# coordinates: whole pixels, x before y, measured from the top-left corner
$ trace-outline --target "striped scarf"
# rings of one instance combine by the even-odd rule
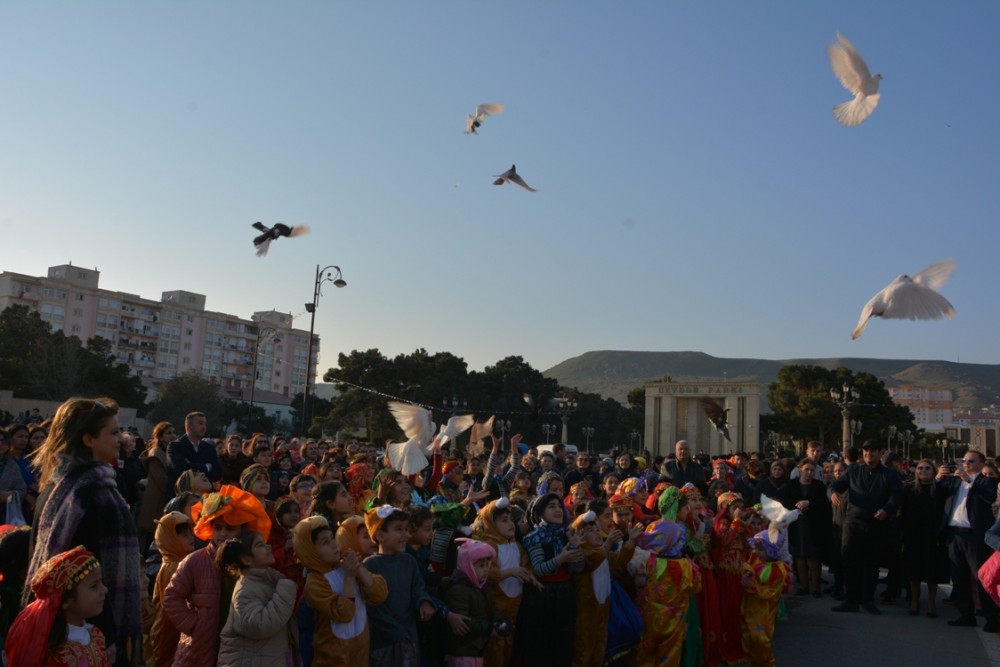
[[[135,524],[127,505],[118,491],[114,469],[109,465],[94,461],[83,463],[66,460],[57,468],[48,486],[51,490],[37,520],[34,549],[26,580],[30,582],[34,574],[49,558],[76,546],[76,533],[85,514],[93,512],[101,519],[99,523],[101,534],[95,535],[96,543],[84,545],[95,554],[101,564],[104,582],[108,588],[106,605],[110,605],[114,626],[107,643],[117,646],[117,665],[137,664],[141,656],[142,635],[140,605],[140,556]],[[25,587],[24,604],[30,600],[30,587]]]

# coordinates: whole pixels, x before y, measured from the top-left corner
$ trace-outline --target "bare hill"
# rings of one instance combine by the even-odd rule
[[[906,384],[918,386],[944,386],[955,392],[955,407],[975,407],[1000,403],[1000,365],[958,363],[945,361],[847,358],[771,360],[739,358],[719,358],[700,352],[661,352],[593,351],[564,361],[545,371],[544,375],[557,379],[563,385],[613,398],[624,403],[628,392],[646,382],[658,380],[668,375],[675,381],[711,380],[754,381],[767,383],[775,380],[780,369],[785,365],[800,364],[816,365],[832,369],[844,366],[855,372],[868,372],[879,378],[889,387]]]

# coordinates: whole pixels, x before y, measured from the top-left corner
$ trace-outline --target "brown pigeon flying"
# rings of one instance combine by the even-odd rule
[[[308,226],[302,225],[291,227],[281,223],[276,223],[271,229],[259,221],[252,224],[252,227],[262,232],[259,236],[255,237],[253,241],[256,251],[256,256],[266,256],[270,243],[280,237],[292,237],[302,235],[307,233],[311,230]]]

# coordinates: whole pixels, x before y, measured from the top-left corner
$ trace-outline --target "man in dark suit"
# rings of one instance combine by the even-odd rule
[[[993,524],[992,504],[997,496],[998,479],[980,474],[986,459],[983,453],[971,450],[964,455],[958,470],[952,473],[949,467],[942,465],[939,469],[936,484],[939,492],[953,499],[951,512],[948,518],[949,546],[949,558],[952,572],[953,594],[960,616],[948,623],[953,626],[977,626],[972,589],[973,583],[977,588],[979,602],[986,620],[982,631],[994,633],[1000,632],[1000,610],[979,582],[978,570],[993,552],[985,543],[984,537],[986,532]]]
[[[168,445],[168,480],[171,491],[177,478],[182,472],[191,469],[204,472],[210,481],[217,487],[221,480],[222,468],[214,442],[209,439],[203,439],[207,430],[207,422],[205,414],[201,412],[191,412],[185,418],[185,435]]]
[[[845,474],[831,483],[831,501],[835,508],[849,502],[843,526],[842,550],[846,590],[846,601],[832,608],[836,612],[858,612],[862,607],[869,613],[877,615],[881,613],[874,603],[874,596],[878,578],[879,562],[889,535],[889,521],[895,517],[902,500],[902,483],[896,472],[882,464],[880,440],[871,439],[864,442],[862,449],[863,463],[852,463]]]
[[[675,452],[676,460],[665,462],[661,468],[661,473],[675,486],[680,488],[689,483],[696,485],[704,492],[706,487],[706,477],[704,467],[697,461],[692,458],[691,448],[687,440],[679,440],[675,445]]]

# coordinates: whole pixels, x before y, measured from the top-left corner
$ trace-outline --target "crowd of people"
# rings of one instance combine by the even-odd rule
[[[950,625],[977,625],[976,612],[986,617],[985,632],[999,631],[995,584],[981,585],[978,571],[1000,544],[996,466],[971,449],[956,466],[903,461],[871,439],[857,452],[827,453],[813,441],[799,460],[739,453],[710,460],[681,440],[667,458],[616,452],[604,459],[560,445],[539,453],[515,435],[505,442],[490,433],[460,449],[434,442],[426,470],[405,476],[372,444],[268,436],[208,438],[206,417],[194,411],[180,424],[156,423],[148,443],[119,427],[114,402],[74,397],[62,405],[50,422],[0,429],[0,500],[7,501],[8,524],[0,528],[0,629],[10,667],[45,665],[170,665],[198,667],[249,665],[672,665],[775,664],[771,643],[785,594],[832,598],[835,612],[879,612],[875,597],[880,568],[888,568],[883,602],[906,598],[910,613],[937,616],[937,585],[951,581],[958,615]],[[799,514],[786,531],[765,516],[774,502]]]

